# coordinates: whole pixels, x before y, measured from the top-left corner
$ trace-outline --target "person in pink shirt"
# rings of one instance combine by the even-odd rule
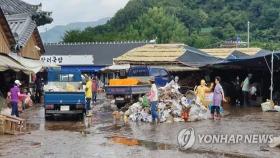
[[[218,76],[216,77],[215,78],[215,83],[216,85],[214,89],[213,98],[213,106],[211,106],[211,110],[212,118],[215,119],[219,120],[221,118],[220,115],[220,109],[222,105],[222,101],[227,102],[225,98],[224,91],[220,83],[221,82],[221,78]],[[216,111],[216,115],[214,115],[215,113]]]
[[[14,85],[10,90],[10,97],[12,109],[11,115],[13,116],[14,115],[17,117],[19,117],[18,107],[19,97],[21,96],[19,86],[21,86],[21,84],[19,80],[15,80]]]

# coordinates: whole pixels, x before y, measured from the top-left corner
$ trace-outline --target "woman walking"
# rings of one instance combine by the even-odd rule
[[[222,87],[220,83],[221,82],[221,78],[218,76],[216,77],[215,78],[215,83],[216,85],[214,89],[213,100],[213,106],[211,108],[211,114],[213,119],[218,119],[219,121],[220,117],[221,119],[220,112],[222,101],[226,102],[226,100],[224,96],[224,92]]]
[[[151,88],[150,93],[148,97],[150,101],[151,105],[151,109],[152,121],[155,122],[156,120],[156,123],[159,123],[158,112],[158,90],[155,83],[155,79],[153,77],[150,81],[152,85]]]
[[[10,96],[9,96],[11,100],[12,110],[11,114],[12,116],[16,115],[14,116],[19,117],[19,113],[18,108],[19,97],[21,96],[20,91],[19,85],[20,87],[21,85],[21,84],[19,80],[15,80],[14,85],[10,90]]]

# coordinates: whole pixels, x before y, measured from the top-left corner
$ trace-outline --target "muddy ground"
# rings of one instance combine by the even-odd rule
[[[209,120],[190,123],[165,123],[156,125],[147,123],[138,123],[130,122],[125,126],[121,121],[117,125],[113,124],[112,112],[108,100],[99,100],[98,105],[94,107],[94,114],[91,120],[84,121],[72,116],[64,117],[58,116],[48,122],[44,118],[44,109],[40,105],[27,110],[20,116],[27,119],[28,125],[28,131],[25,135],[13,136],[0,136],[0,157],[23,158],[85,158],[93,157],[102,158],[127,158],[131,157],[135,158],[142,157],[176,158],[183,157],[208,157],[212,158],[219,157],[280,157],[280,148],[270,148],[265,144],[199,144],[197,141],[192,148],[186,151],[179,150],[177,143],[177,135],[180,130],[184,128],[193,127],[197,133],[210,134],[220,133],[225,134],[267,134],[280,135],[280,113],[263,113],[260,108],[232,108],[229,115],[220,121],[215,121]],[[91,126],[86,129],[85,124]]]

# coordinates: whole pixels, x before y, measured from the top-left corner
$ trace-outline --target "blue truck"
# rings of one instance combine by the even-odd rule
[[[80,70],[65,71],[58,69],[51,69],[49,70],[48,71],[48,82],[46,86],[44,88],[44,97],[45,117],[47,118],[51,117],[56,114],[77,114],[83,117],[85,112],[85,92],[83,91],[82,84],[82,78]]]
[[[139,98],[139,97],[144,95],[150,91],[151,84],[150,86],[149,81],[152,77],[153,78],[155,79],[155,83],[158,87],[162,87],[164,86],[171,81],[171,76],[167,70],[162,68],[155,68],[144,66],[136,66],[130,68],[127,73],[127,77],[137,78],[138,79],[142,82],[147,84],[145,84],[128,86],[106,86],[105,89],[106,94],[109,98],[113,98],[115,99],[115,103],[118,107],[119,108],[123,107],[125,104],[133,102]]]

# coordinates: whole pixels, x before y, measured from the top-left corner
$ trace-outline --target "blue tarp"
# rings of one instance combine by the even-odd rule
[[[226,60],[234,60],[239,59],[245,57],[249,57],[249,55],[241,52],[237,50],[234,50],[230,55],[226,57]]]
[[[225,67],[230,66],[235,66],[243,68],[258,69],[269,69],[269,68],[271,64],[271,60],[272,52],[264,50],[263,50],[252,56],[239,56],[239,57],[234,59],[232,58],[220,63],[214,64],[214,66],[221,66]],[[276,67],[280,66],[280,52],[274,52],[274,64]]]
[[[263,50],[259,51],[256,55],[250,56],[237,50],[232,52],[226,59],[223,59],[212,56],[202,51],[192,47],[185,47],[185,53],[180,57],[176,60],[183,64],[187,66],[200,68],[207,67],[224,67],[224,68],[232,66],[243,68],[260,69],[267,69],[267,68],[271,63],[271,56],[272,52],[271,51]],[[280,52],[274,52],[274,64],[280,66]]]
[[[185,53],[180,57],[176,60],[183,64],[187,66],[194,67],[203,67],[209,65],[211,65],[223,62],[224,60],[225,59],[218,58],[210,55],[202,51],[192,47],[187,46],[186,48],[185,46]]]

